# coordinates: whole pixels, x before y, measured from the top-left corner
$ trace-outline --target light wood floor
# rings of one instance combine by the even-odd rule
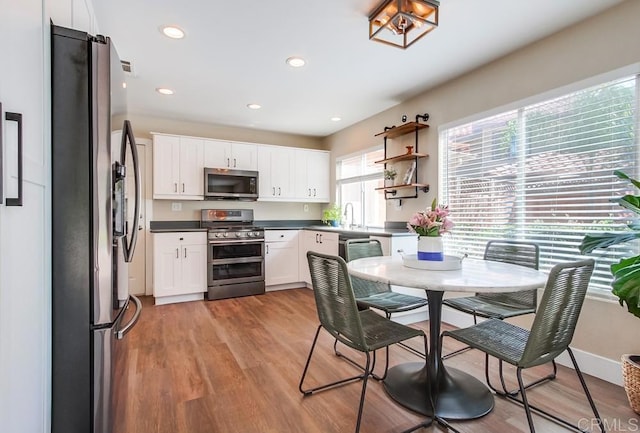
[[[341,433],[354,431],[360,388],[359,382],[303,398],[298,389],[298,383],[317,324],[313,295],[309,289],[294,289],[235,299],[154,306],[152,298],[145,298],[141,321],[125,338],[119,362],[123,367],[115,380],[118,385],[115,433]],[[556,381],[533,389],[528,394],[531,402],[561,412],[586,426],[591,416],[574,371],[561,367]],[[381,383],[371,380],[367,392],[361,432],[399,432],[420,422],[423,418],[394,403],[385,393]],[[638,417],[629,407],[623,389],[587,375],[587,382],[610,432],[640,432]],[[453,423],[460,432],[529,432],[522,407],[497,398],[495,409],[482,419]],[[310,372],[310,384],[354,373],[354,368],[331,353],[332,340],[323,331]],[[478,351],[469,351],[445,362],[483,379],[484,358]],[[392,347],[391,365],[419,359],[401,347]],[[534,420],[538,432],[551,433],[567,431],[536,415]],[[455,342],[445,340],[445,353],[457,346]],[[427,330],[427,321],[414,325]],[[433,427],[420,431],[441,431]]]

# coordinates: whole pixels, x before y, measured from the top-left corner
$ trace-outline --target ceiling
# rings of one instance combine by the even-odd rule
[[[326,136],[398,104],[419,93],[615,5],[623,0],[441,0],[439,27],[405,50],[368,40],[368,15],[380,0],[274,0],[223,1],[219,0],[94,0],[93,4],[100,32],[113,38],[121,58],[132,63],[134,72],[128,82],[130,113],[182,120],[313,136]],[[162,35],[160,27],[167,24],[179,25],[185,32],[185,39],[173,40]],[[289,56],[301,56],[308,62],[303,68],[293,69],[284,62]],[[174,89],[174,95],[164,96],[155,91],[159,86]],[[250,103],[258,103],[263,107],[255,111],[246,107]],[[336,115],[341,121],[331,121]]]

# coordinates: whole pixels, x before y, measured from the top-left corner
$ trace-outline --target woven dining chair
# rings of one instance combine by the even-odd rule
[[[392,291],[391,287],[388,283],[371,281],[351,276],[354,293],[358,304],[362,308],[373,308],[382,311],[389,320],[392,314],[416,309],[428,305],[428,302],[426,298],[404,294]],[[376,257],[383,256],[381,244],[378,239],[350,239],[345,242],[345,256],[347,262],[357,259],[368,257]],[[419,356],[424,358],[425,354],[403,343],[400,345]],[[335,346],[336,355],[342,356]]]
[[[504,393],[492,388],[498,395],[523,404],[531,433],[535,432],[532,415],[533,410],[567,427],[583,431],[577,426],[555,415],[529,404],[522,378],[522,370],[550,362],[566,350],[570,357],[574,368],[601,431],[605,432],[603,423],[570,347],[579,315],[582,307],[594,266],[594,259],[584,260],[556,265],[550,271],[541,302],[529,331],[502,320],[491,319],[467,328],[442,332],[441,338],[448,336],[464,343],[473,348],[485,352],[485,376],[489,384],[489,370],[488,365],[489,355],[515,366],[521,398],[515,394]]]
[[[477,293],[473,296],[447,299],[443,301],[444,305],[473,316],[474,325],[479,317],[484,318],[492,318],[501,320],[518,316],[535,313],[537,306],[537,289],[524,291],[500,293]],[[532,242],[509,240],[492,240],[487,243],[484,253],[484,260],[510,263],[535,269],[539,268],[539,246]],[[526,385],[527,388],[555,378],[557,373],[557,364],[552,360],[553,372]],[[502,362],[499,362],[499,378],[504,392],[514,393],[518,391],[508,391],[505,382]],[[444,360],[470,349],[468,345],[443,356]]]
[[[320,322],[314,337],[298,388],[306,397],[316,392],[362,380],[362,387],[355,432],[359,432],[361,421],[368,378],[372,373],[375,366],[375,354],[378,349],[386,348],[385,376],[388,368],[389,359],[388,346],[416,337],[422,337],[426,349],[426,337],[423,331],[390,321],[370,309],[362,310],[358,309],[346,263],[341,257],[322,254],[309,251],[307,255],[318,317]],[[366,358],[364,371],[360,374],[312,388],[303,388],[304,383],[321,328],[342,343],[355,350],[364,353]]]

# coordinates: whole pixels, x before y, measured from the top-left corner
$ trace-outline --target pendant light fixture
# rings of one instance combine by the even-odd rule
[[[410,46],[423,36],[438,26],[439,8],[439,1],[435,0],[385,0],[369,15],[369,39],[404,49]]]

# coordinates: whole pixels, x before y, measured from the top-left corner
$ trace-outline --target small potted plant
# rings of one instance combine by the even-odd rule
[[[389,187],[394,186],[395,180],[397,174],[396,170],[392,167],[389,168],[384,170],[384,185],[385,187]]]
[[[619,263],[611,265],[611,271],[614,278],[612,285],[612,293],[618,297],[621,306],[626,305],[628,311],[640,319],[640,255],[633,257],[621,259]],[[636,220],[628,224],[629,230],[619,233],[610,232],[586,234],[580,246],[580,253],[585,254],[599,248],[604,248],[640,238],[640,225]],[[625,388],[631,407],[635,412],[640,414],[640,354],[631,355],[625,354],[622,358],[622,365]],[[640,195],[629,195],[614,200],[623,207],[640,216]],[[628,181],[636,187],[640,189],[640,182],[619,171],[613,171],[617,177]]]
[[[323,211],[323,215],[322,222],[329,225],[336,227],[340,224],[342,217],[342,211],[341,207],[337,204],[333,204],[332,206],[328,208]]]

